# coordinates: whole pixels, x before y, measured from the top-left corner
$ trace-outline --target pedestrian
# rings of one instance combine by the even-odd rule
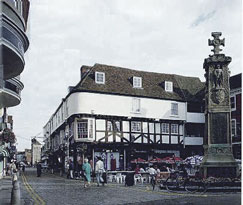
[[[12,158],[10,165],[9,166],[11,175],[13,178],[17,176],[17,169],[16,164]]]
[[[84,178],[84,188],[87,188],[85,187],[90,186],[91,176],[91,166],[88,162],[88,161],[87,157],[85,160],[84,158],[84,165],[83,163],[82,167]]]
[[[22,163],[22,171],[24,174],[25,170],[25,163]]]
[[[102,160],[101,157],[97,157],[98,162],[97,160],[96,164],[95,169],[97,180],[97,186],[100,186],[100,183],[102,183],[104,187],[104,179],[102,177],[104,170],[104,165]]]
[[[40,177],[42,172],[42,170],[41,172],[42,167],[40,162],[38,162],[37,165],[37,177]]]
[[[157,174],[156,178],[158,178],[156,179],[160,178],[160,170],[157,165],[154,165],[154,168]]]
[[[69,165],[68,163],[69,167],[69,175],[71,179],[73,179],[73,175],[74,165],[71,159],[69,161]]]

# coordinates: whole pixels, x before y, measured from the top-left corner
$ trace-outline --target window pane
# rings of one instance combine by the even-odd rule
[[[93,138],[93,120],[90,120],[89,123],[89,138]]]
[[[231,120],[232,128],[232,136],[236,136],[236,120]]]
[[[168,134],[169,132],[169,124],[167,123],[162,123],[162,133],[164,134]]]
[[[133,77],[133,87],[141,88],[142,86],[142,78],[140,77]]]
[[[88,136],[88,121],[86,120],[82,120],[84,121],[78,121],[77,124],[78,138],[87,138]]]
[[[172,103],[171,106],[171,114],[174,115],[178,115],[178,104],[176,103]]]
[[[169,81],[165,81],[165,91],[173,92],[173,83]]]
[[[171,124],[171,133],[174,134],[178,134],[178,125],[176,124]]]
[[[131,125],[131,131],[136,132],[140,132],[141,130],[141,122],[132,122]]]
[[[111,121],[107,121],[107,131],[112,131],[112,125]]]
[[[100,83],[104,84],[105,80],[105,73],[100,72],[96,72],[95,75],[96,75],[95,78],[96,83]]]
[[[230,98],[231,104],[231,109],[232,109],[236,108],[235,103],[235,96]]]

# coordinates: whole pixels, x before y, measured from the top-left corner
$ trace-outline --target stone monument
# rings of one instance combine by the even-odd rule
[[[231,57],[219,53],[223,50],[219,48],[222,44],[223,47],[226,39],[220,39],[221,32],[212,32],[213,40],[208,40],[209,46],[215,47],[211,50],[214,54],[205,59],[203,66],[206,72],[205,75],[206,80],[205,91],[205,126],[204,149],[204,158],[201,166],[202,168],[204,177],[214,176],[215,177],[236,177],[237,165],[232,153],[231,130],[231,112],[230,97],[229,74],[230,74],[228,66],[231,61]]]

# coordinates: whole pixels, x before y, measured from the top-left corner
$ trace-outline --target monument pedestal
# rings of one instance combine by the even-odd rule
[[[237,171],[238,166],[234,158],[232,153],[232,149],[231,145],[225,144],[211,144],[210,146],[206,145],[204,146],[205,154],[201,167],[203,168],[203,173],[204,177],[211,177],[209,176],[216,177],[236,177],[238,170]]]

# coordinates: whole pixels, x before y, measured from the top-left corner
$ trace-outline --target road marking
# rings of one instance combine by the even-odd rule
[[[36,198],[32,193],[25,181],[23,174],[22,176],[22,180],[24,184],[25,188],[28,192],[32,198],[35,202],[35,204],[38,204],[38,200]]]
[[[42,198],[34,191],[28,182],[24,174],[23,173],[22,178],[26,187],[28,191],[31,195],[31,196],[35,201],[36,203],[37,201],[37,204],[45,205],[46,204]]]

